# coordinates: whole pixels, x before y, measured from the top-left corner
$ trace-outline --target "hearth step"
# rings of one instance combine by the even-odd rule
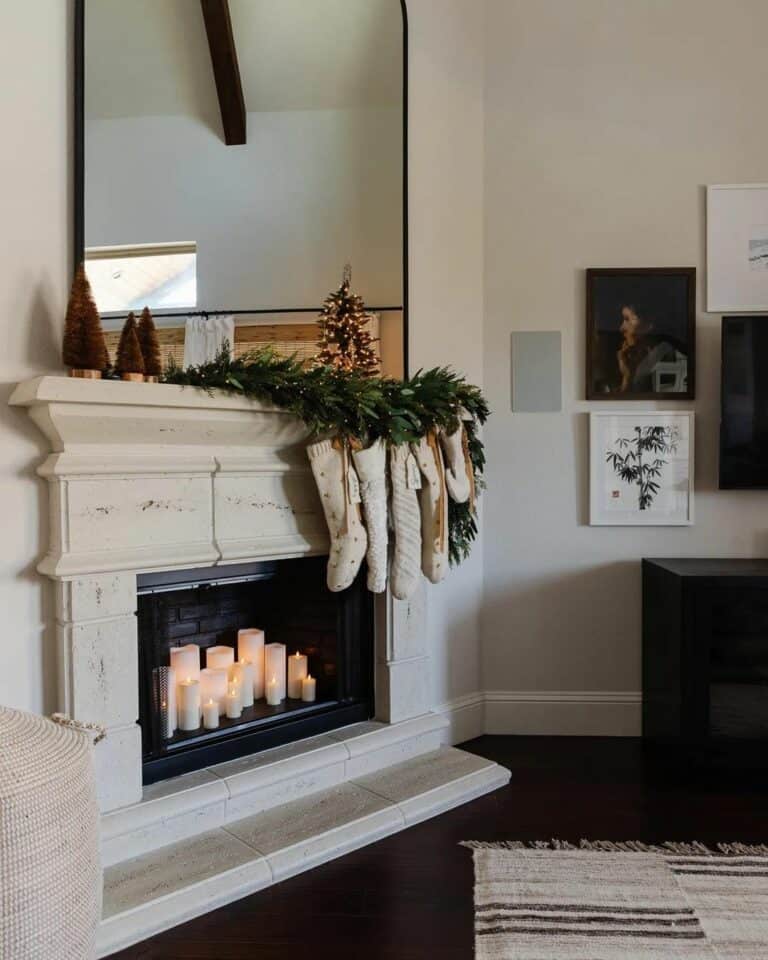
[[[104,957],[152,935],[415,824],[507,784],[511,773],[489,760],[452,748],[443,748],[226,825],[106,868],[104,880],[104,908],[97,955]]]

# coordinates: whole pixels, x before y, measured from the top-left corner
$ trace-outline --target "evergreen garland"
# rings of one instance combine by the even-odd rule
[[[413,377],[403,381],[367,375],[359,370],[345,371],[326,366],[306,367],[293,357],[284,357],[268,346],[232,359],[227,344],[214,361],[184,369],[171,362],[162,379],[167,383],[202,388],[209,392],[219,389],[275,405],[304,421],[312,434],[355,438],[366,445],[380,437],[393,444],[416,442],[434,427],[451,432],[457,428],[464,410],[470,419],[464,421],[468,433],[469,451],[478,492],[483,488],[484,448],[477,431],[489,415],[488,405],[480,390],[446,367],[418,371]],[[450,500],[449,517],[449,550],[451,562],[457,564],[468,555],[477,533],[476,519],[470,503],[458,504]]]

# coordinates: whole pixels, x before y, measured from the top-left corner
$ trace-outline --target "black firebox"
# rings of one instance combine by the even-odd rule
[[[326,557],[274,561],[140,575],[138,581],[139,681],[144,783],[147,784],[373,717],[373,659],[374,615],[372,597],[366,589],[364,571],[350,588],[338,594],[328,591],[325,581]],[[221,718],[218,730],[177,731],[171,739],[164,739],[152,696],[153,669],[168,665],[170,647],[192,643],[200,646],[203,667],[207,647],[222,645],[236,646],[238,628],[259,627],[265,630],[267,642],[285,643],[289,655],[298,651],[308,656],[309,673],[317,679],[317,701],[286,700],[277,706],[268,706],[263,699],[244,709],[240,719]]]

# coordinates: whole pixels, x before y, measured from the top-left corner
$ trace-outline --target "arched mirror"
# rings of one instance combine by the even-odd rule
[[[326,295],[340,284],[345,262],[352,265],[352,286],[373,313],[384,372],[400,377],[406,369],[406,15],[400,0],[77,0],[77,70],[76,257],[85,261],[111,349],[128,311],[150,306],[159,329],[163,351],[183,363],[185,341],[199,324],[233,323],[235,353],[267,343],[309,359],[317,347],[315,317]]]

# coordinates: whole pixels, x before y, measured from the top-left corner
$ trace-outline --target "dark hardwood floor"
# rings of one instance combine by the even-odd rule
[[[185,924],[114,956],[120,960],[282,960],[293,958],[348,960],[469,960],[472,956],[472,861],[470,852],[458,845],[461,840],[541,839],[680,840],[765,842],[768,838],[768,785],[735,782],[727,773],[706,779],[686,776],[660,777],[645,770],[640,740],[628,739],[513,737],[484,737],[462,746],[511,768],[513,776],[510,786],[368,847]]]

